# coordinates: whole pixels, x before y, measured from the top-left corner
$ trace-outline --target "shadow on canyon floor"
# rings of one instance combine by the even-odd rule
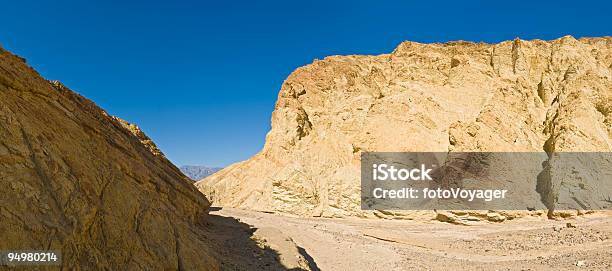
[[[315,261],[312,257],[313,256],[309,255],[305,249],[299,246],[297,248],[302,257],[308,262],[308,267],[309,265],[310,270],[315,271],[320,271],[320,269],[317,265]]]
[[[307,270],[300,268],[288,268],[281,263],[279,252],[269,247],[263,242],[254,237],[254,232],[258,229],[242,222],[235,218],[211,214],[206,217],[206,228],[211,238],[218,247],[215,248],[218,258],[223,260],[220,262],[221,270]],[[305,259],[310,270],[316,271],[320,270],[312,257],[303,248],[298,247],[299,254]],[[217,211],[221,209],[220,207],[211,207],[209,211]]]

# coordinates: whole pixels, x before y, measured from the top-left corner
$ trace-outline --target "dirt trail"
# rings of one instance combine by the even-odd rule
[[[252,232],[251,238],[273,252],[282,264],[252,265],[254,269],[299,269],[322,270],[527,270],[612,270],[612,217],[594,215],[563,221],[552,221],[542,218],[528,217],[502,223],[483,222],[474,226],[460,226],[434,221],[396,221],[392,220],[303,218],[227,208],[211,211],[213,221],[231,217],[250,227]],[[569,221],[574,227],[566,227]]]

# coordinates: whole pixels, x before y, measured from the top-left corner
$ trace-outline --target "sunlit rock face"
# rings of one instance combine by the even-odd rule
[[[61,252],[62,270],[213,270],[218,268],[200,222],[205,218],[209,202],[176,167],[172,165],[138,127],[108,115],[93,103],[68,89],[60,83],[47,81],[19,58],[0,48],[0,250],[41,249]]]
[[[504,151],[523,152],[610,151],[612,147],[612,39],[608,37],[576,39],[568,36],[550,41],[517,39],[496,44],[457,42],[426,44],[403,42],[392,53],[375,56],[332,56],[297,69],[286,80],[281,88],[272,118],[272,130],[268,133],[263,150],[249,160],[235,164],[197,183],[198,188],[216,204],[250,209],[283,212],[306,216],[370,216],[360,209],[360,153],[366,151]],[[574,184],[549,183],[541,193],[561,193],[563,188]],[[535,191],[537,176],[533,176],[533,183],[525,184]],[[594,184],[588,189],[603,189],[600,184]]]

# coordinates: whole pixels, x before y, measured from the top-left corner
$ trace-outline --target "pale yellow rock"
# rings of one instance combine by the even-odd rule
[[[612,108],[612,41],[610,37],[577,39],[567,36],[553,41],[515,39],[495,44],[460,42],[428,44],[403,42],[392,53],[375,56],[331,56],[295,70],[286,80],[282,86],[272,118],[272,130],[268,133],[263,150],[249,160],[235,164],[197,183],[197,187],[218,205],[260,210],[275,211],[307,216],[372,216],[371,212],[360,211],[359,158],[362,151],[523,151],[532,152],[555,151],[610,151],[612,147]],[[545,186],[554,195],[563,192],[564,184],[552,183]],[[611,189],[599,183],[595,189]],[[547,202],[533,207],[544,209]],[[548,159],[544,154],[541,161]]]

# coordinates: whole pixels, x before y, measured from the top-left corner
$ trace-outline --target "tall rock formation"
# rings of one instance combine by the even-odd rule
[[[612,151],[612,37],[576,39],[568,36],[553,41],[519,39],[493,44],[462,42],[426,44],[403,42],[392,53],[375,56],[332,56],[298,69],[289,76],[282,86],[272,118],[272,127],[262,151],[250,159],[233,165],[197,183],[198,188],[218,205],[307,215],[326,216],[366,215],[360,209],[360,180],[359,165],[360,153],[364,151],[506,151],[521,152]],[[539,183],[544,205],[556,205],[555,196],[578,184],[555,177],[556,183]],[[605,194],[610,195],[610,186],[598,183],[585,189],[608,189]],[[528,184],[535,194],[537,176],[533,176],[533,183]],[[542,161],[549,159],[543,154]]]
[[[214,270],[218,268],[202,225],[209,203],[184,175],[166,159],[150,140],[135,126],[108,115],[93,103],[56,82],[48,82],[19,58],[0,48],[0,250],[56,250],[62,253],[62,270]]]

